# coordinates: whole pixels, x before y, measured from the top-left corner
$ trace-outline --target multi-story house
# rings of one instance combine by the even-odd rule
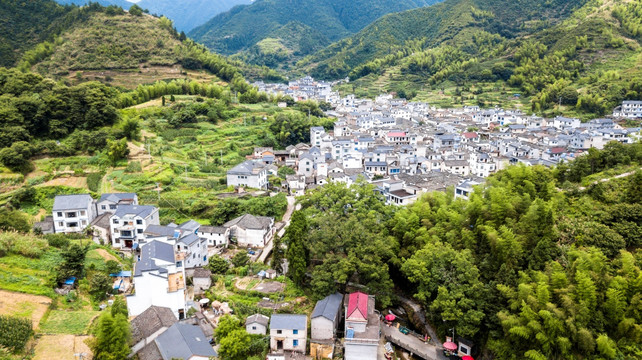
[[[130,316],[137,316],[153,305],[170,308],[175,316],[179,319],[184,319],[186,311],[186,279],[182,258],[176,254],[173,245],[159,241],[152,241],[142,245],[138,259],[134,265],[133,279],[135,291],[126,298]]]
[[[255,160],[248,160],[234,167],[227,172],[227,186],[242,186],[259,189],[266,189],[268,185],[267,165],[261,161]]]
[[[272,354],[283,354],[286,352],[295,352],[301,354],[306,354],[307,338],[307,315],[301,314],[272,314],[270,321],[270,347]]]
[[[274,234],[274,219],[270,217],[256,216],[249,214],[245,214],[224,224],[223,227],[230,229],[230,238],[236,239],[238,246],[263,248],[268,243],[271,241]]]
[[[54,198],[53,210],[53,215],[54,229],[55,233],[73,233],[82,232],[91,222],[96,217],[94,205],[94,201],[89,194],[79,194],[75,195],[59,195]]]
[[[110,213],[114,213],[119,205],[138,205],[138,198],[136,193],[108,193],[106,194],[102,194],[98,201],[96,201],[96,212],[98,216],[108,212]]]
[[[617,107],[616,108],[613,113],[614,118],[615,117],[629,118],[633,119],[638,118],[642,118],[642,101],[636,101],[626,100],[628,101],[623,101],[622,105]]]
[[[377,354],[379,342],[379,317],[375,312],[375,297],[359,292],[349,294],[344,302],[345,314],[345,329],[344,358],[347,360],[369,360],[377,358]]]
[[[182,254],[184,259],[184,267],[188,269],[205,266],[208,264],[208,240],[204,238],[200,238],[199,236],[193,233],[188,233],[176,240],[176,250]]]
[[[207,239],[208,246],[212,246],[223,247],[227,246],[229,240],[230,232],[229,228],[227,228],[220,226],[201,226],[198,230],[197,235],[201,238]]]
[[[116,248],[127,249],[137,249],[140,243],[146,240],[144,232],[149,225],[159,225],[159,215],[157,207],[146,205],[119,205],[116,211],[110,219],[112,246]]]

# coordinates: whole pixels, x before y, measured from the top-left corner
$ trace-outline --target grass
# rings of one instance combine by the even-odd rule
[[[81,335],[86,334],[92,320],[100,313],[97,311],[74,311],[52,310],[44,323],[40,327],[40,332],[46,334],[60,334]]]
[[[11,255],[0,257],[0,289],[20,292],[37,295],[43,295],[51,297],[55,296],[52,286],[56,274],[53,270],[61,260],[61,258],[58,250],[51,248],[39,259],[28,258],[18,255]]]

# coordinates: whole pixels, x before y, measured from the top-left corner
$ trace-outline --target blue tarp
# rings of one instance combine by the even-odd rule
[[[122,286],[123,282],[122,278],[119,283],[114,285],[113,288],[114,289],[118,290]]]
[[[111,277],[131,277],[132,275],[131,271],[119,271],[121,272],[115,273],[110,274]]]
[[[75,277],[71,277],[66,280],[65,280],[64,284],[67,285],[73,285],[75,282],[76,278]]]
[[[134,250],[138,248],[139,246],[139,244],[137,243],[133,243],[132,249],[134,249]]]
[[[261,270],[257,275],[260,277],[266,277],[267,273],[263,270]]]

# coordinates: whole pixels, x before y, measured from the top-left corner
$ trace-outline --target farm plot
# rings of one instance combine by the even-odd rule
[[[92,359],[91,350],[84,341],[90,337],[86,336],[64,335],[45,335],[40,337],[35,348],[35,353],[34,360],[76,360],[79,358],[73,354],[85,353],[83,359],[88,360]]]
[[[52,301],[49,297],[33,295],[0,290],[0,315],[6,315],[27,318],[31,319],[33,324],[34,329],[38,328],[38,324],[46,312]]]
[[[81,335],[86,334],[91,322],[99,313],[98,311],[74,311],[52,310],[46,320],[40,327],[40,332],[44,334],[62,334]]]

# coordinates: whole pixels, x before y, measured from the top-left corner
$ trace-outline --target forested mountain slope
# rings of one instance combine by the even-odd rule
[[[639,99],[642,95],[638,79],[642,75],[640,42],[642,2],[638,0],[618,2],[608,0],[542,1],[525,2],[476,0],[450,0],[434,6],[386,16],[352,37],[333,44],[299,63],[301,70],[322,78],[339,78],[348,75],[355,81],[354,88],[389,90],[404,89],[413,96],[427,85],[427,92],[457,86],[451,93],[454,103],[466,104],[476,99],[485,89],[509,89],[530,100],[530,111],[552,115],[562,110],[577,112],[578,116],[596,116],[606,114],[623,99]],[[468,97],[461,90],[477,87]],[[480,105],[494,105],[479,100]]]
[[[72,13],[79,14],[66,30],[52,40],[44,42],[25,54],[19,66],[24,70],[31,70],[50,77],[65,78],[73,82],[89,80],[98,80],[130,88],[134,88],[140,84],[149,83],[159,80],[189,77],[208,81],[217,78],[205,73],[200,74],[188,72],[206,69],[226,81],[230,81],[238,71],[223,58],[210,52],[176,32],[171,21],[164,17],[158,18],[144,13],[136,14],[128,13],[116,6],[104,7],[95,4],[90,6],[74,9]]]
[[[0,66],[13,66],[25,50],[49,38],[57,32],[59,24],[58,21],[72,8],[62,6],[52,1],[44,0],[21,1],[15,0],[0,0]]]
[[[310,44],[304,51],[314,50],[317,45],[326,45],[328,41],[335,41],[358,31],[384,14],[434,4],[437,0],[356,0],[352,1],[332,0],[259,0],[250,5],[238,7],[215,17],[205,24],[193,30],[189,35],[216,52],[227,54],[232,54],[250,48],[264,39],[273,37],[281,29],[278,39],[282,44],[287,43],[290,36],[297,37],[297,31],[291,31],[291,23],[295,21],[310,28],[306,30],[312,33],[316,44]]]

